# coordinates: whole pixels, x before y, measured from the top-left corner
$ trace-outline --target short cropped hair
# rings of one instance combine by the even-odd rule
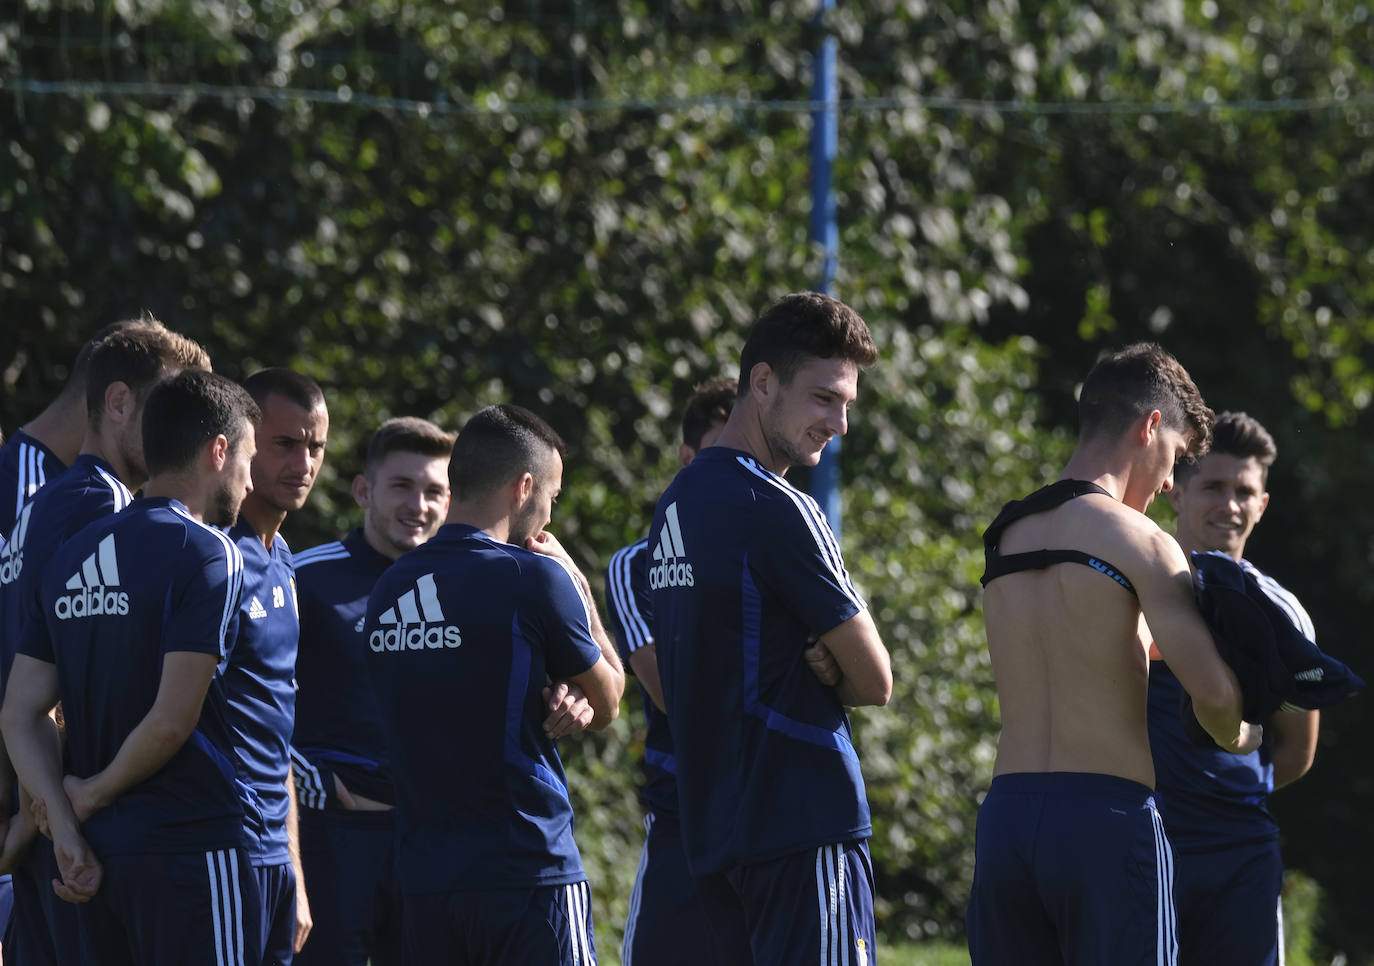
[[[315,380],[284,367],[270,367],[251,374],[242,384],[260,407],[265,407],[267,396],[275,394],[308,411],[325,406],[325,397],[321,388]]]
[[[1187,456],[1197,458],[1207,452],[1211,439],[1213,412],[1206,405],[1197,387],[1183,366],[1169,353],[1157,344],[1141,342],[1129,345],[1098,362],[1085,379],[1079,398],[1080,434],[1084,439],[1121,436],[1139,418],[1154,410],[1160,411],[1163,423],[1174,430],[1192,434]]]
[[[455,435],[442,429],[430,421],[416,417],[396,417],[385,421],[373,434],[368,443],[364,463],[364,472],[370,479],[380,465],[392,452],[407,452],[432,457],[449,457],[454,447]]]
[[[683,443],[693,450],[700,450],[703,437],[712,427],[727,420],[734,401],[737,397],[737,381],[726,378],[717,378],[696,386],[683,414],[681,426]]]
[[[151,318],[146,312],[140,319],[121,320],[103,327],[83,343],[75,358],[67,379],[59,393],[58,398],[72,400],[79,398],[85,401],[90,357],[96,345],[115,332]]]
[[[187,370],[158,384],[152,391],[145,406],[143,416],[144,458],[150,475],[183,470],[190,466],[205,445],[220,434],[228,439],[231,451],[236,450],[245,437],[245,422],[249,424],[249,431],[261,421],[262,415],[258,405],[243,388],[226,377],[203,370]]]
[[[1216,418],[1213,427],[1210,453],[1226,455],[1240,459],[1255,458],[1260,467],[1262,480],[1267,482],[1268,473],[1277,456],[1277,448],[1272,436],[1259,421],[1243,412],[1228,412],[1220,413]],[[1182,460],[1175,466],[1175,479],[1183,485],[1196,473],[1199,465],[1196,460]]]
[[[209,354],[195,341],[168,329],[149,314],[140,319],[118,325],[91,348],[86,364],[86,397],[88,426],[97,430],[102,422],[105,395],[110,385],[122,381],[140,398],[145,398],[148,392],[166,373],[190,369],[210,369]]]
[[[833,297],[814,292],[786,294],[766,310],[755,323],[742,350],[737,394],[741,399],[748,394],[750,373],[757,363],[766,362],[777,373],[782,384],[788,385],[801,367],[809,360],[839,358],[854,362],[861,370],[876,362],[878,353],[867,324],[853,309]]]
[[[519,406],[503,404],[488,407],[475,414],[461,429],[454,445],[448,471],[451,492],[457,500],[481,498],[524,472],[539,476],[548,460],[548,451],[552,450],[563,456],[567,450],[561,438],[543,419]]]

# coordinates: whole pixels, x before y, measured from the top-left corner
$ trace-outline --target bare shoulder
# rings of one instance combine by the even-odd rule
[[[1174,538],[1148,516],[1109,497],[1092,494],[1075,501],[1081,506],[1082,519],[1078,522],[1085,539],[1091,541],[1093,552],[1099,553],[1134,581],[1157,577],[1171,578],[1188,569],[1186,557]]]

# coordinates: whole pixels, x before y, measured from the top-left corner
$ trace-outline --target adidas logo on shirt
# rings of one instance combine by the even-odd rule
[[[457,648],[462,642],[460,628],[447,624],[437,596],[433,572],[418,578],[415,587],[398,598],[394,605],[381,614],[378,619],[382,627],[373,631],[369,638],[369,646],[374,652],[450,648]]]
[[[683,559],[686,555],[679,523],[677,507],[675,501],[665,509],[665,522],[661,530],[658,544],[651,555],[659,564],[649,568],[649,581],[651,589],[694,586],[692,566]]]
[[[267,616],[267,612],[260,600],[255,595],[251,601],[250,606],[248,611],[250,619],[255,620],[265,619]]]
[[[72,575],[65,584],[67,590],[77,592],[61,596],[54,602],[54,613],[60,621],[84,617],[128,615],[129,599],[127,592],[109,589],[118,587],[120,583],[115,550],[114,534],[109,534],[100,541],[96,551],[86,558],[80,570]]]
[[[0,550],[0,585],[11,583],[19,578],[23,568],[23,546],[33,505],[27,503],[16,521],[9,541],[3,544]]]

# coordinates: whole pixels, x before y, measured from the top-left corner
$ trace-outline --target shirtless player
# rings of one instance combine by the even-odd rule
[[[1181,364],[1157,345],[1137,343],[1105,359],[1088,375],[1080,395],[1080,442],[1058,482],[1004,508],[984,537],[988,564],[983,612],[1003,722],[993,780],[978,818],[975,880],[967,920],[972,964],[1174,964],[1177,953],[1172,902],[1172,859],[1153,797],[1154,774],[1146,723],[1150,636],[1190,695],[1198,721],[1222,748],[1242,753],[1258,746],[1260,730],[1241,722],[1241,692],[1195,606],[1188,562],[1178,544],[1142,512],[1156,495],[1170,488],[1175,461],[1207,451],[1213,415]]]

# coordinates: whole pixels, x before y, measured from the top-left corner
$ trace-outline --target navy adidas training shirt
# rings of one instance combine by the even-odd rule
[[[164,767],[84,823],[84,835],[98,854],[198,851],[247,846],[244,815],[256,807],[236,777],[223,678],[244,574],[240,553],[223,533],[196,521],[179,501],[143,498],[124,511],[95,522],[72,537],[55,554],[41,573],[40,593],[27,601],[29,612],[19,652],[56,665],[65,718],[69,767],[76,776],[88,777],[103,769],[152,707],[161,681],[165,654],[186,651],[215,655],[220,661],[194,732]]]
[[[1156,799],[1171,843],[1177,849],[1192,850],[1277,839],[1279,829],[1268,811],[1267,800],[1273,789],[1273,772],[1268,735],[1259,749],[1237,756],[1215,746],[1202,748],[1186,735],[1179,713],[1182,685],[1163,660],[1150,663],[1148,732],[1156,773]],[[1311,619],[1294,594],[1244,559],[1240,567],[1256,577],[1265,593],[1286,613],[1297,629],[1310,640],[1315,641],[1315,630]]]
[[[109,463],[93,455],[85,454],[78,457],[70,468],[50,480],[21,510],[4,548],[0,550],[0,682],[6,682],[20,638],[25,607],[23,601],[39,592],[39,577],[45,564],[65,541],[88,524],[124,509],[132,502],[132,497]]]
[[[46,446],[22,430],[17,430],[0,447],[0,547],[8,540],[16,521],[26,502],[51,479],[59,475],[67,467]]]
[[[612,556],[607,575],[608,614],[619,651],[628,671],[630,655],[642,647],[654,643],[648,577],[651,551],[646,538],[623,548]],[[658,708],[641,684],[640,689],[647,726],[643,762],[644,783],[639,795],[645,808],[656,813],[676,814],[678,810],[678,793],[675,775],[676,767],[672,737],[666,714]]]
[[[266,829],[249,856],[254,866],[283,864],[289,861],[286,824],[289,807],[287,784],[295,703],[294,671],[300,630],[290,549],[278,533],[269,551],[250,525],[242,519],[227,533],[242,556],[244,572],[243,590],[238,609],[234,659],[227,669],[226,682],[240,774],[252,787],[263,804]]]
[[[658,503],[649,539],[648,578],[659,667],[675,747],[681,821],[689,864],[696,875],[871,835],[870,813],[848,718],[833,688],[820,684],[802,657],[811,637],[833,629],[866,608],[846,572],[835,538],[816,502],[739,450],[709,446],[680,472]]]
[[[548,713],[541,691],[549,680],[564,679],[591,669],[601,654],[589,631],[589,603],[571,574],[557,560],[494,539],[473,527],[449,524],[427,543],[401,557],[378,581],[369,604],[365,626],[369,662],[383,720],[396,790],[400,882],[407,893],[563,885],[586,879],[573,836],[573,816],[560,757],[541,727]]]
[[[380,715],[366,657],[365,615],[372,588],[393,561],[372,548],[359,528],[340,541],[324,544],[294,555],[302,631],[296,665],[297,693],[293,755],[301,807],[322,808],[334,798],[333,775],[337,774],[348,790],[387,804],[394,804],[394,792],[388,768]]]

